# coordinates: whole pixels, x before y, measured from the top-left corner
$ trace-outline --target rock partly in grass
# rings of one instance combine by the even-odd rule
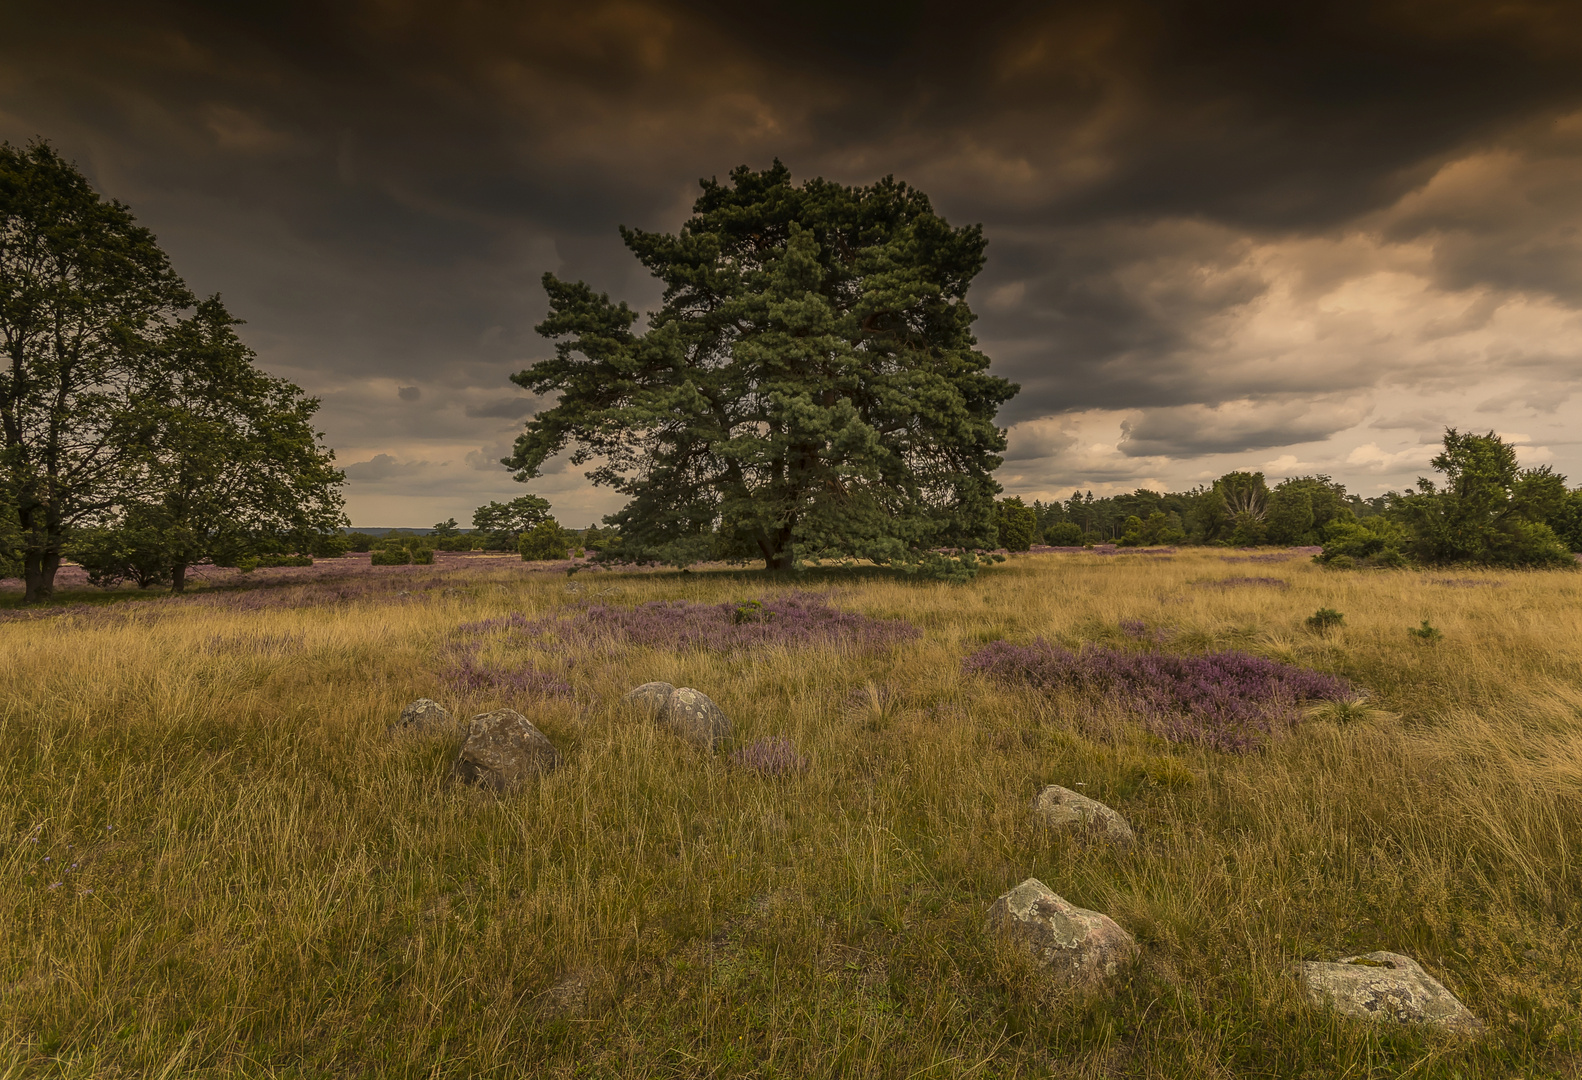
[[[627,703],[641,708],[650,715],[656,715],[664,709],[675,689],[673,685],[667,682],[647,682],[629,691],[623,698]]]
[[[1003,935],[1028,952],[1065,989],[1092,989],[1115,975],[1138,952],[1134,939],[1106,915],[1072,906],[1037,879],[1030,878],[997,899],[988,912],[987,930]]]
[[[431,699],[421,698],[410,703],[403,708],[396,723],[391,728],[391,734],[414,734],[429,733],[448,730],[452,727],[452,716],[444,707]]]
[[[473,717],[464,743],[452,770],[452,776],[461,781],[490,788],[498,792],[508,792],[526,781],[551,771],[559,765],[560,755],[549,739],[521,714],[511,709],[501,709]]]
[[[1036,797],[1033,804],[1035,816],[1047,826],[1057,828],[1074,827],[1090,829],[1117,846],[1128,847],[1134,842],[1134,834],[1124,817],[1108,806],[1079,793],[1057,785],[1048,785]]]
[[[701,748],[713,751],[731,737],[733,728],[730,720],[712,700],[698,690],[684,687],[673,690],[657,714],[660,722],[678,736]]]
[[[1379,951],[1343,959],[1336,963],[1308,962],[1297,965],[1311,1001],[1318,1005],[1328,1004],[1344,1015],[1359,1018],[1431,1025],[1466,1034],[1478,1034],[1484,1026],[1451,992],[1431,976],[1413,958],[1390,952]]]

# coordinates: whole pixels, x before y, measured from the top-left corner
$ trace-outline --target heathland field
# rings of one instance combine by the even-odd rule
[[[1582,1060],[1582,573],[1328,571],[1296,556],[1200,551],[1016,556],[965,586],[926,584],[859,569],[770,578],[755,572],[561,573],[496,559],[371,570],[350,561],[170,598],[124,597],[0,622],[0,1077],[211,1076],[1578,1077]],[[1029,876],[1118,922],[1141,943],[1140,957],[1104,993],[1064,996],[983,925],[993,899]],[[1475,1039],[1343,1018],[1308,1003],[1289,966],[1380,949],[1413,955],[1488,1025]],[[403,704],[430,696],[464,718],[502,705],[519,709],[560,747],[560,769],[504,798],[446,780],[463,734],[388,735]],[[1127,698],[1101,679],[1046,675],[1099,657],[1112,668],[1232,650],[1321,673],[1334,701],[1268,701],[1249,714],[1194,713],[1213,662],[1177,664],[1181,698]],[[625,690],[652,679],[702,689],[735,721],[735,743],[711,756],[622,705]],[[1138,838],[1129,850],[1035,824],[1029,802],[1051,782],[1086,792],[1127,816]],[[1319,607],[1345,616],[1325,634],[1305,625]]]

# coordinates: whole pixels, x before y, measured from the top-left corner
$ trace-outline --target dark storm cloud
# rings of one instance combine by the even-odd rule
[[[512,494],[509,478],[490,464],[538,402],[515,394],[506,377],[548,350],[531,329],[544,310],[539,275],[550,270],[648,307],[658,293],[618,243],[616,223],[671,230],[683,219],[698,178],[781,156],[796,172],[860,184],[892,172],[921,186],[953,222],[985,224],[991,258],[972,296],[984,348],[1022,389],[1001,422],[1044,425],[1012,436],[1017,458],[1056,460],[1086,443],[1050,418],[1114,412],[1113,458],[1082,465],[1090,477],[1120,475],[1138,458],[1183,460],[1322,440],[1364,420],[1373,396],[1447,394],[1450,387],[1505,378],[1466,406],[1552,411],[1578,370],[1570,317],[1582,303],[1582,20],[1571,3],[1391,2],[1357,3],[881,3],[594,0],[572,6],[370,0],[335,4],[72,4],[11,15],[0,43],[0,135],[15,141],[45,135],[156,230],[194,289],[224,293],[266,364],[322,395],[328,436],[355,465],[350,493],[446,492],[449,472]],[[1462,406],[1400,401],[1388,415],[1442,415]]]

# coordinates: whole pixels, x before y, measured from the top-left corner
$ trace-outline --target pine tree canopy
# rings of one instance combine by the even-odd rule
[[[779,161],[766,171],[737,168],[725,184],[705,180],[691,217],[676,235],[621,228],[626,247],[664,284],[663,304],[639,333],[637,312],[583,285],[544,275],[551,311],[537,330],[557,342],[555,355],[512,377],[523,388],[559,401],[530,420],[506,463],[528,481],[551,456],[570,446],[573,464],[595,463],[589,477],[631,498],[608,522],[619,526],[621,557],[684,563],[710,557],[762,557],[769,569],[785,569],[798,559],[856,556],[893,563],[938,546],[993,547],[998,486],[991,476],[1006,442],[994,416],[1018,387],[988,373],[989,358],[975,348],[967,291],[985,261],[981,227],[954,228],[934,212],[925,194],[889,177],[867,187],[846,187],[815,178],[797,186]]]

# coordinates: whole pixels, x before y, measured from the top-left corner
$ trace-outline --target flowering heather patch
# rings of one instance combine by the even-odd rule
[[[1302,557],[1299,552],[1282,551],[1269,553],[1240,556],[1225,556],[1220,560],[1227,563],[1281,563]]]
[[[1120,621],[1119,626],[1122,632],[1128,636],[1137,639],[1142,639],[1148,636],[1147,624],[1143,620],[1135,619],[1125,619]]]
[[[629,645],[668,649],[731,652],[774,646],[795,647],[829,643],[872,652],[921,637],[920,629],[899,620],[877,618],[833,608],[817,595],[792,594],[762,601],[749,618],[741,616],[745,606],[736,602],[710,605],[679,601],[655,601],[632,607],[590,605],[569,616],[528,620],[518,616],[473,625],[480,629],[508,629],[531,635],[552,635],[568,646],[592,647],[614,641]]]
[[[788,737],[782,735],[757,739],[732,754],[731,759],[734,764],[770,776],[782,776],[804,771],[809,767],[809,757],[798,754],[794,745]]]
[[[1194,583],[1197,587],[1220,588],[1257,587],[1288,588],[1290,583],[1284,579],[1269,577],[1233,577],[1229,578]]]
[[[995,641],[964,659],[963,671],[1046,690],[1069,688],[1105,695],[1136,714],[1148,730],[1172,742],[1196,742],[1224,751],[1245,752],[1258,746],[1279,728],[1298,722],[1304,701],[1349,699],[1354,691],[1344,679],[1234,651],[1191,656],[1153,651],[1142,652],[1091,645],[1075,653],[1040,640],[1024,647]]]
[[[448,665],[441,669],[440,675],[451,687],[460,692],[504,691],[540,697],[573,697],[573,689],[568,683],[556,677],[525,666],[510,667],[483,663],[478,659],[475,648],[458,650]]]
[[[1493,587],[1503,587],[1504,583],[1499,581],[1483,579],[1457,578],[1447,578],[1443,579],[1431,579],[1429,583],[1454,588]]]

